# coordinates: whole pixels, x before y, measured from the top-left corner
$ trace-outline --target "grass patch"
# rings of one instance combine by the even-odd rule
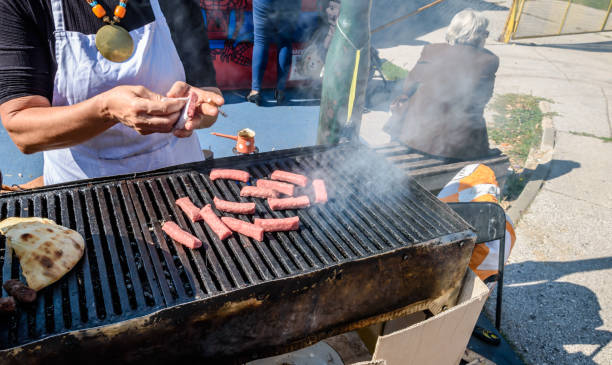
[[[524,169],[525,163],[531,149],[540,144],[542,136],[542,119],[546,116],[554,115],[556,113],[543,113],[539,107],[539,102],[546,99],[524,94],[503,94],[495,97],[488,107],[493,113],[493,123],[488,126],[489,137],[497,146],[504,153],[509,157],[512,170],[505,183],[501,199],[503,205],[518,198],[529,180],[530,171]]]
[[[573,0],[573,3],[578,4],[597,9],[605,10],[607,11],[610,4],[610,0]],[[570,7],[570,11],[571,13],[571,9]]]
[[[401,67],[396,65],[389,61],[384,61],[381,67],[382,72],[386,80],[394,81],[406,78],[409,72]]]
[[[497,144],[504,147],[503,150],[511,159],[513,163],[523,166],[531,148],[537,145],[541,141],[542,131],[541,123],[542,119],[546,114],[541,111],[539,107],[539,102],[546,99],[523,94],[503,94],[495,97],[489,108],[495,113],[493,117],[493,124],[488,130],[489,137]]]
[[[597,136],[593,134],[589,133],[581,132],[570,131],[571,134],[575,135],[588,137],[595,138],[599,139],[605,143],[612,143],[612,137],[605,137]]]

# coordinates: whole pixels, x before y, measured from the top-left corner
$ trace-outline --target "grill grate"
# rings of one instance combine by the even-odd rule
[[[41,291],[35,304],[30,307],[21,307],[15,315],[0,323],[0,349],[7,349],[58,334],[112,323],[147,314],[178,304],[219,295],[272,280],[286,278],[386,252],[395,248],[432,240],[469,229],[465,223],[418,185],[406,179],[368,149],[351,144],[332,148],[318,147],[209,161],[127,178],[109,178],[52,187],[26,193],[17,193],[0,197],[0,219],[13,216],[42,216],[76,230],[85,237],[86,247],[84,257],[70,273],[57,283]],[[240,197],[239,192],[244,183],[224,180],[211,181],[207,176],[211,168],[229,166],[245,169],[255,178],[267,176],[276,168],[322,178],[326,181],[330,199],[328,203],[296,211],[271,211],[263,200]],[[255,201],[259,218],[279,218],[299,215],[301,224],[300,231],[267,233],[262,243],[238,234],[221,242],[203,222],[190,222],[174,204],[175,200],[186,195],[199,207],[212,202],[214,195],[230,201]],[[171,219],[206,242],[201,249],[191,250],[175,243],[160,230],[163,220]],[[1,281],[21,277],[18,261],[6,246],[5,237],[0,237]],[[248,216],[224,214],[249,221]],[[297,194],[311,192],[298,187]]]

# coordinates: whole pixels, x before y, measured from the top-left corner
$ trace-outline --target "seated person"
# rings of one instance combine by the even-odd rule
[[[483,112],[484,108],[492,95],[495,77],[499,64],[498,57],[483,47],[488,34],[488,20],[483,16],[468,9],[460,12],[454,16],[447,30],[446,37],[448,44],[431,44],[424,47],[419,60],[406,79],[403,94],[395,100],[391,107],[392,116],[383,129],[394,139],[416,150],[438,156],[456,159],[470,159],[485,156],[489,149],[487,132]]]

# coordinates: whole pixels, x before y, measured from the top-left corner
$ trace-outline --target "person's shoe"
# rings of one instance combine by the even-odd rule
[[[261,105],[262,97],[259,91],[251,90],[251,92],[247,95],[246,100],[249,102],[254,103],[258,106],[260,106]]]
[[[281,105],[284,104],[285,98],[285,92],[281,90],[275,89],[274,94],[274,96],[277,102],[277,105]]]

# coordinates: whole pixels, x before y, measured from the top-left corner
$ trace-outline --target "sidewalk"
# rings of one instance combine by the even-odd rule
[[[502,331],[508,340],[529,364],[612,364],[612,211],[612,145],[596,138],[582,136],[575,133],[586,133],[602,137],[612,137],[612,33],[530,39],[535,44],[507,45],[492,41],[486,47],[501,58],[494,94],[525,93],[553,100],[552,111],[559,113],[553,118],[556,131],[554,152],[550,170],[542,189],[517,225],[517,242],[506,269]],[[379,49],[381,56],[409,70],[419,57],[423,43],[443,42],[444,28],[438,28],[417,38],[416,42]],[[501,33],[507,11],[503,9],[507,2],[488,3],[447,0],[438,11],[444,14],[452,13],[477,4],[490,20],[491,39],[496,38]],[[385,143],[389,137],[379,129],[387,118],[385,111],[373,111],[365,116],[362,136],[372,144]],[[487,305],[488,313],[493,314],[495,299],[494,293]]]
[[[502,62],[495,91],[499,93],[515,92],[528,93],[553,100],[552,110],[560,114],[553,119],[556,132],[555,145],[550,172],[542,189],[519,223],[517,229],[517,244],[506,270],[506,286],[502,330],[528,362],[536,364],[612,364],[612,287],[609,282],[612,277],[612,157],[612,143],[606,143],[596,138],[580,136],[573,133],[587,133],[603,137],[612,137],[611,115],[612,95],[612,53],[546,46],[544,42],[582,43],[608,41],[612,43],[612,34],[601,34],[541,39],[538,47],[493,45],[489,48],[501,57]],[[487,307],[492,313],[493,305],[491,300]]]

